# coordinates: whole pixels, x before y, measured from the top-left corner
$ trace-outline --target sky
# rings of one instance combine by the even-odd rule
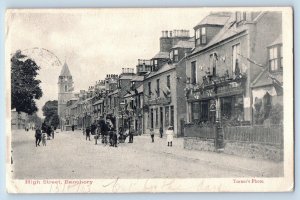
[[[192,8],[178,9],[174,8],[156,9],[114,9],[43,10],[13,10],[6,14],[6,47],[9,56],[17,50],[25,52],[29,57],[33,58],[41,68],[38,77],[41,81],[41,87],[43,91],[43,97],[36,102],[39,109],[38,115],[42,117],[41,107],[49,100],[57,100],[58,96],[58,77],[62,67],[62,64],[67,63],[73,77],[75,92],[83,89],[87,89],[97,81],[105,78],[106,74],[120,74],[123,68],[135,68],[139,59],[151,59],[155,54],[159,52],[159,39],[163,30],[185,29],[190,31],[190,36],[194,35],[193,27],[201,21],[209,12],[199,8]],[[48,53],[36,49],[45,49],[52,53]]]

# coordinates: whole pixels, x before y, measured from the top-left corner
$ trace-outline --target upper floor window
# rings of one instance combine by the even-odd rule
[[[196,61],[192,61],[194,62],[191,62],[191,84],[196,84],[197,80],[197,76],[196,65]]]
[[[179,49],[174,49],[174,55],[173,59],[176,63],[177,62],[179,61],[178,50]]]
[[[206,44],[207,42],[206,29],[206,27],[202,27],[201,30],[201,44]]]
[[[148,82],[148,95],[150,96],[152,94],[151,89],[151,82]]]
[[[282,56],[282,45],[277,45],[270,48],[269,49],[269,68],[271,72],[280,71],[281,71],[283,67],[282,62],[283,57]]]
[[[232,46],[232,71],[235,75],[236,74],[240,73],[240,53],[241,55],[240,49],[240,45],[239,43],[237,44]]]
[[[196,45],[201,45],[199,44],[203,45],[207,43],[207,32],[206,27],[200,27],[202,28],[198,28],[195,32],[195,37]]]
[[[64,88],[65,92],[69,91],[68,90],[68,86],[66,84]]]
[[[171,86],[170,81],[170,75],[168,75],[167,78],[167,86],[170,90],[170,84]]]
[[[160,95],[160,80],[158,79],[156,80],[157,84],[157,92],[156,90],[157,94],[158,98]]]

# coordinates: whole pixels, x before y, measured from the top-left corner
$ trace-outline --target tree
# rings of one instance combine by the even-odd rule
[[[59,123],[58,110],[58,101],[56,100],[52,100],[54,101],[47,101],[43,107],[42,110],[45,117],[45,118],[44,122],[49,125],[53,126],[58,127]]]
[[[37,111],[38,109],[36,105],[35,100],[40,99],[43,93],[40,87],[40,82],[42,81],[36,79],[36,77],[40,68],[34,61],[28,58],[24,55],[23,55],[19,49],[12,57],[11,60],[11,109],[16,109],[17,113],[24,112],[30,115]]]
[[[42,119],[35,113],[31,114],[33,115],[28,115],[28,122],[34,123],[36,127],[40,127],[42,124]]]

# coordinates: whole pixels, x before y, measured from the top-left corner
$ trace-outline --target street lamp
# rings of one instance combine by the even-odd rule
[[[122,122],[122,133],[124,133],[124,119],[123,118],[125,106],[125,102],[121,102],[120,105],[121,110]]]

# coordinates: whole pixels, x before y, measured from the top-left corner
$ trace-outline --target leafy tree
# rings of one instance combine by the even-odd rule
[[[36,77],[40,68],[34,61],[28,58],[24,55],[23,55],[19,49],[12,57],[11,60],[11,87],[12,85],[11,92],[11,109],[16,109],[17,112],[24,112],[30,115],[37,111],[38,109],[36,105],[35,100],[41,98],[43,93],[40,87],[40,82],[42,81],[36,79]]]
[[[35,113],[31,114],[33,115],[28,115],[28,122],[30,122],[34,123],[36,127],[40,127],[42,124],[42,119]]]
[[[56,100],[52,100],[54,101],[47,101],[43,107],[42,110],[45,117],[45,118],[44,122],[49,125],[53,126],[58,127],[59,123],[58,110],[58,101]]]

